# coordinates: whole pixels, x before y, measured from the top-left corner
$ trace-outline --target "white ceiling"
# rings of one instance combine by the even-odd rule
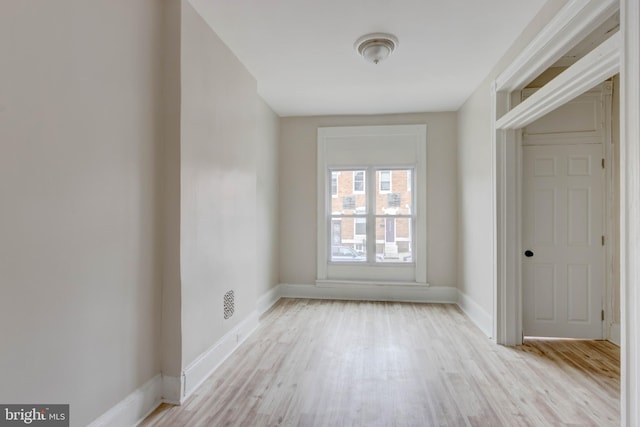
[[[368,114],[457,110],[484,78],[547,0],[191,0],[192,4],[256,79],[259,93],[279,116],[346,114]],[[398,36],[399,46],[387,60],[376,65],[367,62],[356,54],[353,45],[357,38],[370,32],[387,32]]]

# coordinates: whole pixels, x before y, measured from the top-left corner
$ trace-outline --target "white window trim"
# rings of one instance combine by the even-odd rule
[[[328,283],[360,284],[365,283],[384,285],[399,284],[427,286],[427,201],[426,190],[415,202],[415,224],[415,241],[413,247],[413,263],[405,265],[399,264],[385,265],[381,263],[361,265],[336,265],[328,262],[329,258],[328,238],[330,229],[327,219],[331,210],[330,199],[327,195],[330,190],[329,167],[351,169],[357,169],[361,166],[379,169],[383,166],[391,168],[414,167],[413,185],[426,189],[427,182],[426,133],[426,125],[401,125],[397,126],[363,126],[322,128],[318,128],[317,213],[317,285],[321,286]],[[337,147],[345,147],[351,145],[351,148],[336,156]],[[375,226],[375,222],[368,221],[367,227]],[[374,184],[364,182],[370,186]]]

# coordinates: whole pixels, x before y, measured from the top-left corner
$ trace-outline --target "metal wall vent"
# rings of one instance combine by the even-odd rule
[[[231,290],[226,293],[225,292],[223,304],[224,308],[224,319],[229,319],[234,313],[235,308],[234,297],[234,292],[235,291]]]

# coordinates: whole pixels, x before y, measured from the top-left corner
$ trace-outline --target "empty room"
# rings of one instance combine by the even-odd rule
[[[550,426],[640,426],[640,133],[640,6],[637,0],[268,1],[250,0],[2,0],[0,8],[0,425],[86,426]]]

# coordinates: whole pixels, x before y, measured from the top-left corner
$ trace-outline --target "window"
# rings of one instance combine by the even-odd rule
[[[366,228],[367,220],[367,193],[365,184],[366,180],[366,170],[344,170],[338,171],[332,170],[330,176],[334,176],[340,173],[354,177],[353,192],[351,186],[343,186],[338,189],[336,197],[341,203],[335,203],[332,197],[331,213],[330,220],[332,224],[341,223],[339,231],[334,227],[331,238],[332,245],[330,262],[349,263],[347,262],[358,263],[367,262]],[[346,252],[357,253],[357,256],[346,256]]]
[[[389,170],[382,170],[378,172],[379,189],[380,193],[389,193],[391,190],[391,171]]]
[[[332,181],[331,182],[331,193],[332,197],[337,197],[338,189],[338,172],[333,172],[331,176]]]
[[[363,171],[353,171],[353,192],[356,193],[364,193],[365,189],[365,172]]]
[[[341,198],[342,202],[339,210],[334,204],[329,220],[332,224],[341,223],[340,235],[332,234],[331,239],[333,247],[330,262],[350,262],[378,264],[382,263],[391,264],[413,263],[413,239],[411,224],[415,219],[413,204],[413,196],[410,192],[400,193],[390,193],[392,176],[406,176],[410,168],[378,170],[374,165],[363,170],[341,170],[340,172],[362,177],[362,182],[373,182],[375,177],[376,189],[371,193],[365,186],[361,192],[348,192],[344,189],[339,189],[337,197]],[[353,249],[359,252],[359,257],[335,257],[335,247]],[[339,171],[331,170],[329,175],[332,179]],[[367,223],[376,225],[367,231]]]
[[[425,188],[426,184],[426,126],[391,126],[319,128],[318,133],[318,282],[361,282],[365,280],[374,283],[426,283],[426,201],[424,197],[417,199],[424,191],[412,192],[413,187]],[[339,184],[334,177],[341,176]]]

